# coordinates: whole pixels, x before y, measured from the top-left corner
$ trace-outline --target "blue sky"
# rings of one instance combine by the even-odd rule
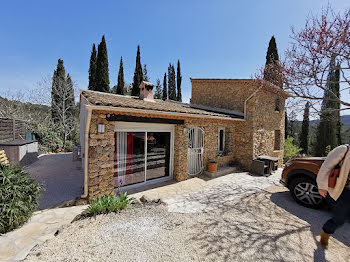
[[[108,51],[111,88],[116,83],[120,59],[123,55],[125,80],[131,84],[135,66],[136,50],[138,43],[141,47],[141,62],[147,65],[151,81],[155,83],[157,78],[162,79],[170,62],[175,63],[180,59],[183,79],[182,86],[184,101],[188,103],[191,93],[191,86],[189,78],[250,78],[264,63],[268,43],[272,35],[275,35],[280,56],[289,45],[290,26],[298,28],[304,25],[307,16],[311,13],[317,13],[329,2],[321,0],[303,0],[283,1],[279,0],[213,1],[202,0],[198,1],[131,1],[14,1],[2,1],[0,12],[0,94],[10,91],[33,89],[35,85],[41,78],[52,74],[59,58],[63,59],[66,69],[81,89],[87,89],[89,60],[93,43],[99,43],[104,33],[106,38]],[[339,11],[350,7],[350,2],[346,0],[331,1],[334,9]]]

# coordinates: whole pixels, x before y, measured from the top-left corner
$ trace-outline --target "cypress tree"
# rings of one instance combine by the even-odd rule
[[[302,153],[307,154],[308,154],[309,150],[308,151],[309,135],[309,116],[310,104],[308,101],[305,106],[301,131],[299,138],[300,144],[300,148],[302,149]]]
[[[109,78],[108,59],[106,42],[105,40],[105,36],[103,35],[100,43],[98,46],[98,50],[96,66],[96,85],[93,90],[104,92],[109,92],[110,90],[109,83],[110,85]]]
[[[285,138],[286,140],[289,135],[289,125],[288,120],[287,111],[285,111]]]
[[[68,73],[67,78],[65,74],[65,69],[63,64],[63,60],[59,59],[58,61],[57,68],[54,72],[52,84],[51,95],[52,100],[51,103],[51,107],[52,121],[56,124],[57,128],[57,133],[61,136],[63,143],[63,147],[64,147],[69,134],[71,134],[74,124],[75,104],[74,100],[74,96],[73,81]]]
[[[58,59],[58,62],[56,70],[54,72],[52,80],[51,97],[52,101],[51,102],[51,116],[52,120],[56,123],[59,121],[60,117],[60,110],[62,106],[62,99],[60,94],[61,94],[65,87],[66,81],[65,70],[62,59]]]
[[[88,89],[93,91],[96,86],[96,68],[97,56],[95,44],[93,44],[90,60],[89,71],[89,84]]]
[[[167,83],[167,77],[166,73],[164,73],[163,86],[163,91],[162,98],[164,101],[168,99]]]
[[[324,92],[324,98],[322,102],[321,110],[320,115],[320,120],[319,124],[317,128],[316,138],[317,144],[315,144],[315,153],[320,156],[324,156],[326,152],[326,147],[330,146],[331,149],[335,148],[338,144],[338,140],[337,133],[339,129],[337,125],[338,118],[336,113],[340,111],[337,110],[337,103],[330,99],[335,99],[337,91],[334,83],[339,82],[336,75],[335,62],[335,57],[331,57],[330,68],[326,86],[327,88]]]
[[[292,110],[290,114],[289,121],[288,119],[289,125],[289,136],[291,136],[294,140],[294,142],[296,138],[295,131],[296,131],[295,128],[296,118],[296,114],[294,110]]]
[[[269,42],[268,50],[267,50],[265,67],[264,74],[264,79],[280,87],[282,87],[282,79],[279,73],[280,73],[279,62],[279,58],[277,46],[275,37],[273,36],[272,36]]]
[[[274,36],[272,36],[269,42],[269,44],[266,56],[266,62],[265,66],[267,65],[274,64],[279,61],[278,49],[277,48],[276,40]]]
[[[162,89],[160,79],[157,79],[155,90],[154,97],[157,99],[162,99]]]
[[[148,76],[148,73],[146,64],[144,64],[143,73],[143,80],[149,82],[150,80]]]
[[[176,80],[177,88],[177,101],[178,101],[182,102],[181,85],[182,79],[180,66],[180,62],[178,59],[177,68],[177,82]]]
[[[169,64],[168,71],[168,98],[169,100],[173,100],[175,101],[177,99],[176,92],[175,73],[175,70],[173,65],[171,64]]]
[[[140,47],[138,44],[137,49],[136,63],[135,70],[133,80],[131,95],[134,96],[138,96],[139,94],[139,87],[141,83],[143,80],[143,74],[141,62],[140,53]]]
[[[118,81],[116,91],[115,89],[116,94],[124,95],[124,84],[125,86],[124,79],[123,67],[123,63],[122,56],[120,60],[120,65],[118,75]]]

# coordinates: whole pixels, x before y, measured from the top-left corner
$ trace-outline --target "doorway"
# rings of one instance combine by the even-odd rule
[[[204,131],[202,128],[198,127],[190,127],[188,131],[188,174],[191,176],[197,175],[201,173],[203,171],[204,167],[204,158],[203,160],[204,152]]]
[[[148,183],[158,182],[172,178],[173,148],[173,125],[156,124],[125,122],[117,122],[115,129],[115,143],[114,166],[114,181],[115,187],[125,187],[138,185]]]

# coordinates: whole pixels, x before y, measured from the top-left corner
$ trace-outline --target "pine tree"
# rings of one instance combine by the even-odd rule
[[[148,76],[148,73],[146,64],[144,64],[143,73],[143,80],[149,82],[150,80]]]
[[[309,116],[310,104],[308,101],[305,106],[304,112],[303,119],[300,136],[299,135],[300,148],[302,149],[302,153],[306,154],[307,155],[309,151],[308,147],[309,141]]]
[[[109,92],[110,90],[109,83],[110,85],[109,78],[108,59],[106,42],[105,40],[105,36],[103,35],[100,43],[98,46],[98,50],[96,66],[96,87],[94,87],[94,90],[104,92]]]
[[[116,91],[115,89],[116,94],[124,95],[124,84],[125,86],[124,80],[123,63],[122,56],[120,60],[120,65],[118,75],[118,81]]]
[[[162,99],[162,88],[161,84],[160,79],[157,79],[156,84],[154,96],[154,98],[158,99]]]
[[[330,146],[331,149],[335,148],[338,144],[338,140],[337,133],[339,129],[337,125],[338,118],[336,113],[337,111],[337,103],[332,100],[330,100],[335,98],[337,92],[335,83],[339,82],[336,75],[335,62],[335,57],[331,58],[329,73],[327,80],[327,88],[324,93],[324,98],[322,102],[321,110],[320,115],[320,120],[319,124],[317,128],[315,149],[315,153],[319,156],[325,156],[326,147]]]
[[[88,89],[93,91],[96,86],[96,68],[97,56],[95,44],[93,44],[90,60],[89,73],[89,84]]]
[[[175,70],[173,65],[171,64],[169,64],[168,71],[168,99],[176,101],[177,100],[176,91],[175,74]]]
[[[178,59],[177,68],[177,82],[176,80],[177,88],[177,101],[178,101],[182,102],[181,85],[182,79],[180,66],[180,62]]]
[[[164,73],[163,86],[163,91],[162,98],[164,101],[168,99],[167,83],[167,77],[166,73]]]
[[[133,80],[131,95],[134,96],[138,96],[139,94],[139,87],[141,83],[143,80],[143,74],[141,62],[140,53],[140,47],[138,44],[137,49],[136,63],[135,70]]]
[[[264,72],[264,79],[280,87],[282,87],[282,79],[280,74],[279,59],[279,58],[276,41],[274,36],[272,36],[269,42],[269,44],[266,56],[266,62]]]

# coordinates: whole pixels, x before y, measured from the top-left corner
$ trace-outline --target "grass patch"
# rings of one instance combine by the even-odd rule
[[[10,165],[0,165],[0,234],[3,234],[16,228],[24,224],[31,216],[37,207],[40,194],[40,186],[33,179],[29,177],[29,173],[20,166]]]
[[[90,216],[94,216],[100,214],[104,214],[112,212],[118,212],[116,211],[127,209],[129,205],[133,199],[128,196],[127,192],[123,192],[119,193],[118,191],[119,195],[106,195],[98,198],[94,200],[90,201],[90,204],[86,210],[86,213]]]

